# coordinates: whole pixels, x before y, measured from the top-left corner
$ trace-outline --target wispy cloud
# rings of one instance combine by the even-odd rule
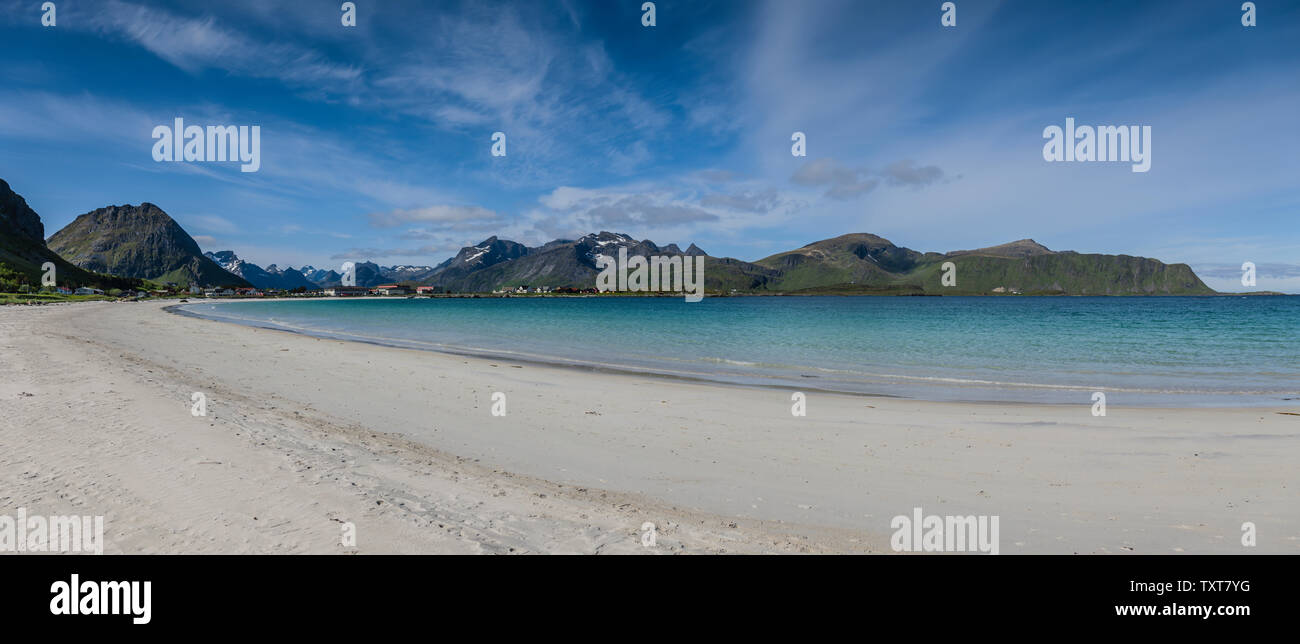
[[[95,3],[94,8],[80,8],[73,4],[74,13],[63,23],[75,29],[84,27],[137,44],[177,67],[191,73],[214,69],[256,78],[272,78],[297,86],[347,88],[361,80],[361,68],[355,65],[334,62],[314,49],[272,40],[256,38],[239,30],[222,25],[211,15],[196,17],[184,16],[164,9],[114,0]]]
[[[361,260],[365,261],[398,258],[429,258],[458,250],[461,245],[448,243],[427,245],[417,248],[352,248],[340,253],[330,256],[332,260]]]
[[[874,171],[864,167],[849,167],[831,158],[820,158],[806,162],[792,175],[791,181],[802,186],[825,187],[825,196],[832,199],[841,200],[853,199],[871,192],[884,182],[892,186],[924,187],[942,179],[945,175],[940,168],[934,165],[918,167],[913,160],[898,161],[885,166],[882,170]]]
[[[371,213],[367,217],[371,225],[380,228],[390,228],[404,224],[417,223],[426,224],[449,230],[477,229],[501,225],[504,219],[500,214],[488,209],[477,206],[449,205],[434,205],[415,209],[400,209],[383,212]]]
[[[916,248],[975,247],[1029,236],[1059,248],[1142,254],[1172,261],[1287,263],[1295,257],[1298,159],[1297,78],[1300,7],[1273,8],[1269,24],[1246,35],[1211,2],[1183,3],[1173,15],[1147,4],[1035,3],[1011,10],[999,3],[962,4],[960,29],[942,29],[934,5],[831,0],[661,4],[661,28],[641,28],[636,10],[568,0],[558,3],[453,0],[435,5],[359,2],[360,26],[343,29],[336,5],[307,2],[114,0],[59,3],[59,29],[39,29],[31,3],[0,0],[0,41],[18,43],[0,64],[0,174],[23,182],[55,220],[123,199],[155,201],[170,211],[220,216],[235,228],[184,218],[184,225],[245,251],[270,233],[286,240],[281,252],[323,258],[344,251],[448,252],[493,233],[532,243],[609,228],[660,241],[700,241],[714,252],[752,257],[850,231],[876,232]],[[1068,116],[1095,123],[1153,124],[1155,165],[1141,177],[1116,166],[1049,165],[1041,161],[1041,129]],[[180,115],[192,123],[256,123],[263,126],[262,171],[243,175],[231,166],[151,161],[149,130]],[[1104,44],[1084,52],[1061,48],[1041,31],[1045,20],[1067,15],[1078,38]],[[810,160],[790,157],[790,133],[806,132]],[[508,157],[489,155],[491,132],[508,134]]]
[[[218,215],[202,214],[189,214],[185,215],[174,215],[175,218],[184,222],[187,227],[192,227],[197,230],[208,232],[225,233],[232,233],[237,232],[241,229],[238,225],[226,218]]]

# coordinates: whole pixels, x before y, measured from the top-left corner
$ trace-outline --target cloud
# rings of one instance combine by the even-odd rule
[[[453,205],[434,205],[415,209],[398,209],[386,212],[370,213],[367,217],[371,225],[378,228],[389,228],[405,224],[415,223],[426,224],[437,230],[475,230],[486,229],[504,224],[504,217],[499,213],[479,206]]]
[[[555,213],[561,213],[572,221],[592,230],[609,226],[634,226],[639,228],[668,227],[682,224],[719,221],[720,216],[687,199],[676,197],[669,193],[648,191],[628,192],[613,190],[593,190],[568,187],[560,187],[539,199],[539,203]]]
[[[936,166],[917,167],[911,159],[894,162],[877,171],[841,164],[832,158],[827,157],[808,161],[792,175],[791,181],[799,185],[814,187],[826,187],[825,196],[837,200],[848,200],[871,192],[884,182],[892,186],[924,187],[942,179],[944,175],[943,170]]]
[[[774,189],[770,188],[762,191],[743,191],[735,193],[712,193],[701,198],[700,205],[708,207],[716,207],[745,212],[763,213],[770,212],[782,204],[784,198]]]
[[[585,188],[561,186],[538,198],[538,207],[524,212],[519,223],[512,232],[523,236],[510,238],[529,243],[540,243],[557,238],[573,238],[586,233],[609,230],[661,241],[690,242],[705,234],[715,244],[728,238],[741,245],[753,242],[747,232],[755,228],[779,225],[795,212],[806,210],[807,202],[759,182],[736,182],[728,185],[729,190],[716,190],[716,184],[701,182],[695,170],[675,178],[608,188]]]
[[[402,240],[413,241],[423,241],[437,238],[437,233],[428,230],[420,229],[410,229],[398,235],[398,238]]]
[[[321,22],[329,12],[289,7],[267,10],[256,3],[174,8],[120,0],[106,0],[88,9],[74,5],[60,12],[60,25],[134,44],[192,76],[215,69],[236,77],[276,80],[301,98],[345,105],[392,117],[411,117],[439,130],[465,134],[488,128],[506,132],[513,142],[529,142],[510,151],[531,160],[511,173],[516,180],[547,181],[578,160],[585,166],[627,174],[654,159],[652,138],[679,119],[660,95],[643,96],[641,86],[622,74],[597,37],[573,28],[579,16],[570,6],[567,13],[525,3],[484,8],[469,5],[445,11],[421,11],[415,8],[369,13],[364,29],[340,30],[334,14],[332,28]],[[280,13],[311,12],[297,24],[285,25]],[[338,53],[339,32],[349,32],[347,57]]]
[[[79,12],[68,24],[74,28],[83,25],[101,33],[131,41],[177,67],[192,74],[208,69],[218,69],[255,78],[274,78],[293,85],[321,88],[349,86],[361,79],[361,68],[355,65],[335,63],[312,49],[275,40],[263,39],[219,25],[214,17],[193,18],[179,15],[163,10],[115,0],[110,0],[95,7],[93,11]]]
[[[886,166],[880,174],[888,182],[892,185],[899,186],[923,187],[942,179],[944,175],[943,171],[937,166],[916,167],[915,162],[909,159],[896,162]]]
[[[510,142],[511,169],[507,177],[516,182],[554,183],[565,170],[577,167],[627,174],[653,160],[656,134],[667,130],[677,117],[656,100],[643,96],[638,86],[620,73],[601,42],[573,29],[570,15],[526,4],[440,14],[437,19],[419,23],[418,48],[403,48],[402,56],[371,60],[370,92],[363,98],[368,104],[425,121],[436,129],[478,136],[480,130],[505,132]]]
[[[458,250],[463,246],[459,244],[445,243],[428,245],[417,248],[352,248],[340,253],[335,254],[330,257],[331,260],[371,260],[400,257],[431,257]]]
[[[107,141],[124,146],[145,141],[154,126],[160,124],[159,120],[127,103],[98,97],[83,93],[64,95],[41,91],[23,91],[6,89],[0,96],[0,136],[27,139],[83,144],[88,141]]]
[[[739,179],[739,175],[733,171],[720,169],[707,169],[696,172],[696,176],[704,181],[712,183],[727,183],[735,181]]]
[[[837,163],[833,158],[820,158],[806,163],[797,170],[790,180],[799,185],[814,187],[826,186],[825,196],[839,200],[849,199],[869,193],[879,185],[879,180],[870,177],[866,170],[847,167]]]
[[[671,203],[657,203],[650,195],[636,195],[619,199],[590,208],[586,212],[587,217],[600,227],[629,225],[642,227],[661,226],[671,226],[677,224],[716,221],[720,218],[717,215],[695,206]]]

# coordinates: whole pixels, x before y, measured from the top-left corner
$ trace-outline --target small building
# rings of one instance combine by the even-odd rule
[[[335,297],[354,297],[367,295],[369,291],[365,287],[349,286],[336,286],[323,289],[324,296]]]
[[[438,292],[437,287],[429,286],[419,286],[415,289],[417,294],[433,294]]]
[[[378,295],[405,295],[411,292],[407,288],[397,284],[387,284],[373,287],[371,293]]]
[[[263,294],[255,288],[237,288],[236,291],[236,295],[243,297],[262,297]]]
[[[72,294],[79,295],[103,295],[104,293],[102,290],[88,287],[80,287]]]
[[[231,297],[235,295],[235,291],[225,288],[212,288],[204,291],[205,297]]]

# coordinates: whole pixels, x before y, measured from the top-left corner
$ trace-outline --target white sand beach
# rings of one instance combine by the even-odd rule
[[[0,307],[0,513],[104,515],[106,553],[889,553],[890,519],[921,506],[926,514],[1000,516],[1000,553],[1300,553],[1300,414],[1300,407],[1179,409],[1109,407],[1107,417],[1092,417],[1089,406],[946,403],[808,392],[807,417],[791,416],[791,392],[489,360],[325,339],[179,316],[155,302]],[[1242,522],[1257,525],[1258,546],[1241,545]],[[507,416],[491,416],[493,392],[506,394]],[[207,417],[191,415],[192,393],[206,395]],[[656,546],[642,546],[643,523],[656,524]],[[356,546],[342,545],[341,529],[348,522],[356,526]]]

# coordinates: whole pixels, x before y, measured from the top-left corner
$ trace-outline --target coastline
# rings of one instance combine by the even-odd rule
[[[355,522],[360,552],[889,552],[889,519],[922,506],[927,513],[1000,515],[1003,553],[1300,553],[1300,520],[1292,509],[1300,449],[1300,419],[1293,408],[1112,408],[1108,417],[1092,418],[1086,405],[953,403],[809,392],[807,418],[791,417],[789,392],[457,355],[308,336],[166,313],[167,301],[0,309],[0,338],[6,354],[0,397],[4,441],[0,472],[17,484],[4,503],[36,513],[105,514],[107,552],[348,552],[337,543],[340,521]],[[1259,524],[1260,547],[1247,550],[1238,543],[1240,523]],[[209,417],[190,417],[190,394],[208,391]],[[657,548],[642,548],[639,529],[646,520],[659,526]],[[507,394],[509,414],[491,417],[492,392]]]
[[[1104,391],[1113,403],[1134,407],[1161,408],[1271,408],[1290,404],[1295,398],[1290,389],[1258,390],[1242,384],[1236,391],[1219,388],[1219,383],[1235,381],[1235,372],[1199,376],[1199,380],[1182,380],[1177,372],[1126,381],[1121,374],[1139,365],[1121,363],[1110,372],[1075,373],[1073,378],[1043,378],[1048,370],[1041,362],[1023,371],[1001,370],[971,371],[969,360],[964,373],[945,372],[932,361],[927,371],[905,366],[886,357],[876,364],[874,356],[849,365],[825,354],[769,359],[750,353],[696,353],[686,358],[670,353],[647,360],[644,351],[622,351],[611,345],[608,352],[570,350],[586,343],[574,337],[562,347],[531,342],[527,337],[512,335],[508,329],[489,337],[449,342],[392,331],[368,330],[367,319],[357,320],[355,326],[332,325],[323,318],[293,323],[276,317],[223,311],[224,307],[263,303],[309,302],[296,298],[198,300],[164,307],[169,313],[328,340],[338,340],[480,359],[515,362],[583,371],[772,390],[955,403],[1049,405],[1068,407],[1089,403],[1095,391]],[[347,302],[401,303],[412,298],[370,296],[314,300],[312,304],[339,305],[341,315],[348,312]],[[1062,366],[1070,364],[1066,356],[1051,358]],[[291,306],[283,311],[294,319]]]
[[[646,371],[604,363],[569,361],[557,358],[524,354],[499,354],[488,351],[477,351],[444,345],[422,346],[401,343],[389,338],[372,338],[364,336],[316,333],[306,330],[265,323],[241,323],[226,319],[214,318],[183,310],[181,303],[162,307],[167,313],[201,320],[293,334],[309,338],[367,344],[373,346],[435,353],[446,356],[491,361],[508,361],[545,368],[555,368],[590,373],[665,379],[670,381],[789,391],[789,385],[754,382],[730,382],[704,376],[656,371]],[[885,393],[865,393],[824,389],[813,386],[801,386],[802,391],[870,398],[906,398]],[[269,298],[252,301],[267,302],[295,301],[291,298]],[[382,300],[391,298],[377,297],[357,297],[348,300]],[[973,404],[997,404],[989,401],[967,401]],[[1026,403],[1031,404],[1058,404],[1054,403]]]

